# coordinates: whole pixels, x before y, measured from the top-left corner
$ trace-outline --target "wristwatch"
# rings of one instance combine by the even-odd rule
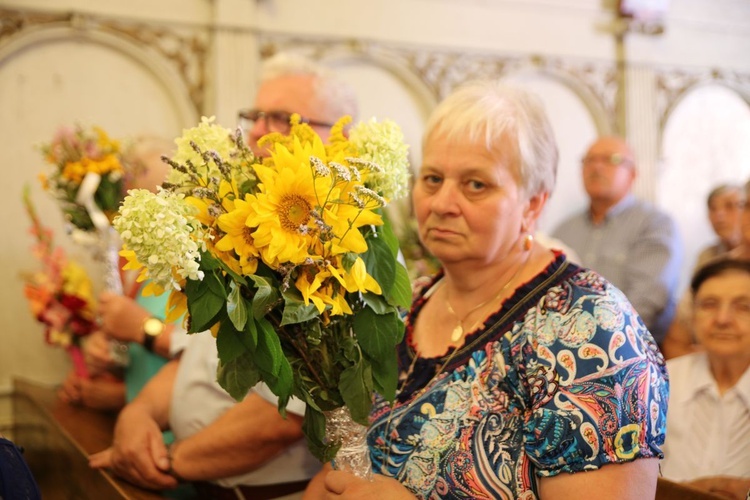
[[[156,317],[149,317],[144,322],[142,327],[144,332],[143,345],[148,351],[153,352],[155,340],[164,332],[166,324]]]

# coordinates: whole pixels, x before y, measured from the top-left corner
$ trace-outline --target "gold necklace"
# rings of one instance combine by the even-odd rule
[[[472,324],[466,331],[463,326],[463,322],[473,313],[487,305],[496,301],[507,290],[510,285],[519,275],[525,268],[531,256],[530,251],[524,262],[514,273],[510,278],[494,296],[469,310],[461,319],[451,305],[449,297],[449,291],[446,287],[446,303],[448,312],[456,318],[457,322],[456,327],[452,330],[450,338],[453,343],[457,342],[463,337],[465,333],[473,330],[479,324],[479,320]]]

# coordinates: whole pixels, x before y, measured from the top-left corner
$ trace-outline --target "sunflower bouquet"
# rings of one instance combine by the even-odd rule
[[[41,270],[26,277],[24,293],[28,300],[31,311],[37,321],[45,325],[45,339],[48,344],[65,348],[70,355],[77,374],[82,377],[89,377],[80,347],[81,339],[95,330],[93,289],[91,281],[83,268],[73,261],[67,259],[62,248],[54,245],[52,231],[42,225],[26,189],[23,197],[26,210],[32,221],[31,232],[37,242],[32,251],[41,264]]]
[[[177,318],[185,311],[188,332],[211,330],[216,337],[219,356],[218,381],[235,398],[241,400],[250,388],[262,381],[277,395],[282,413],[292,395],[308,403],[303,426],[312,452],[324,462],[333,458],[342,442],[326,426],[326,414],[344,408],[355,422],[367,425],[373,390],[390,400],[395,396],[397,374],[395,347],[402,337],[404,328],[398,309],[410,304],[410,285],[406,269],[397,261],[398,242],[381,209],[391,200],[407,194],[408,174],[407,148],[399,128],[391,121],[360,123],[352,128],[348,137],[343,133],[351,118],[343,117],[332,128],[327,144],[294,114],[289,135],[273,133],[262,138],[259,145],[271,151],[268,158],[257,158],[245,145],[239,130],[235,134],[207,118],[176,140],[177,152],[168,162],[173,167],[167,182],[156,194],[143,190],[131,190],[113,224],[123,238],[127,268],[140,269],[139,280],[152,280],[144,293],[170,292],[167,322]]]
[[[77,124],[76,128],[63,127],[58,130],[50,143],[43,144],[40,148],[46,161],[55,167],[51,172],[40,176],[43,187],[50,192],[59,203],[66,219],[72,225],[73,240],[84,242],[95,241],[90,233],[107,226],[115,214],[124,195],[123,184],[124,169],[121,159],[121,147],[119,141],[114,140],[100,127],[85,128]]]

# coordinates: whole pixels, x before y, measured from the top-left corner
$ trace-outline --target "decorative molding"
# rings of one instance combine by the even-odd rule
[[[533,71],[545,74],[562,82],[580,97],[584,102],[601,132],[610,132],[614,128],[617,82],[615,64],[533,55],[512,55],[477,53],[435,49],[398,47],[367,41],[325,40],[321,39],[269,34],[260,34],[261,57],[265,58],[277,52],[286,50],[302,52],[313,58],[321,59],[333,54],[347,52],[355,56],[371,57],[377,60],[386,57],[414,75],[430,93],[436,103],[446,96],[458,85],[469,80],[483,78],[496,78],[522,72]]]
[[[731,88],[750,104],[750,73],[742,73],[729,70],[710,69],[687,71],[689,70],[672,69],[658,71],[656,75],[656,90],[657,114],[659,122],[659,131],[661,135],[672,112],[682,99],[693,89],[703,85],[712,84],[722,85]]]
[[[206,68],[208,57],[209,35],[207,30],[193,30],[181,33],[167,27],[141,23],[128,23],[101,16],[71,12],[56,13],[14,9],[0,8],[0,47],[21,35],[48,29],[64,27],[71,28],[82,33],[105,33],[126,40],[141,50],[148,52],[155,52],[177,74],[187,90],[193,107],[199,116],[203,111],[206,97]]]

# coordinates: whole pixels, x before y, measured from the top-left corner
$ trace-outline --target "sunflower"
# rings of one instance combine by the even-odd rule
[[[254,241],[264,262],[274,269],[283,263],[301,264],[306,260],[314,249],[321,229],[319,222],[320,204],[330,192],[330,177],[314,177],[310,165],[310,155],[325,155],[322,143],[318,137],[313,143],[302,144],[296,137],[293,151],[278,143],[272,153],[274,167],[255,165],[256,174],[261,182],[260,192],[246,198],[253,208],[253,213],[247,217],[247,225],[256,228],[253,234]]]
[[[296,288],[300,291],[306,304],[313,303],[321,314],[324,312],[329,305],[330,307],[330,315],[342,315],[346,314],[351,315],[353,312],[346,299],[346,290],[338,284],[329,270],[322,269],[312,273],[310,269],[305,269],[298,277],[295,283]]]
[[[239,258],[240,267],[243,274],[254,274],[257,269],[257,257],[260,255],[255,245],[251,229],[246,223],[249,217],[255,213],[250,201],[251,195],[247,195],[245,200],[237,199],[232,203],[233,209],[227,213],[219,216],[217,221],[220,229],[226,233],[215,245],[216,249],[223,252],[229,252],[233,250]]]

